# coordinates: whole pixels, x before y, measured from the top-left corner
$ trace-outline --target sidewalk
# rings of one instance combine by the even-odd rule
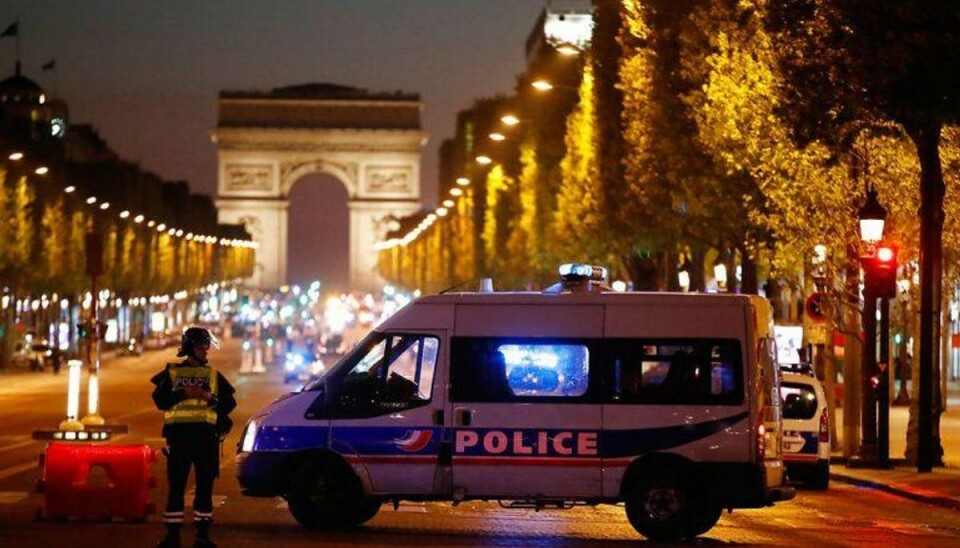
[[[909,409],[905,407],[890,408],[890,456],[895,468],[888,470],[850,468],[845,465],[840,451],[834,452],[831,467],[831,480],[877,490],[917,501],[960,510],[960,383],[948,383],[948,410],[942,415],[940,432],[946,466],[925,474],[918,473],[915,467],[905,463],[904,456]],[[837,423],[838,437],[842,446],[842,410],[838,409]]]

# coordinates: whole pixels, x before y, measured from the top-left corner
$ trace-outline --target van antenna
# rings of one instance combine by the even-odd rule
[[[472,278],[449,287],[439,292],[439,294],[444,294],[448,292],[459,288],[476,281],[478,278]]]

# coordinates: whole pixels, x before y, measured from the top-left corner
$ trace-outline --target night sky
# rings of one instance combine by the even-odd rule
[[[91,123],[120,155],[167,179],[186,179],[195,191],[216,194],[216,154],[208,133],[216,122],[216,96],[221,89],[262,89],[311,82],[330,82],[380,91],[419,92],[424,104],[422,122],[430,137],[422,163],[422,193],[428,205],[436,201],[437,149],[442,140],[453,135],[456,111],[469,107],[474,98],[512,92],[516,76],[524,70],[524,42],[545,4],[543,0],[210,0],[201,1],[79,0],[3,0],[0,4],[0,28],[19,19],[23,73],[69,104],[71,123]],[[345,191],[334,184],[297,184],[290,218],[294,232],[319,234],[346,230]],[[329,269],[330,264],[345,262],[347,241],[340,235],[329,242],[339,250],[295,240],[291,243],[291,276],[305,278],[319,267],[320,274],[337,283],[345,274],[345,269]],[[12,74],[16,54],[14,38],[0,39],[0,78]],[[55,58],[54,71],[41,71],[41,65]],[[307,179],[329,183],[329,178],[320,176]]]

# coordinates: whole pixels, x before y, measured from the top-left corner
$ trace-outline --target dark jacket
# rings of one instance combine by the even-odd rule
[[[225,436],[231,429],[233,422],[228,415],[236,408],[235,389],[218,370],[217,375],[217,393],[208,403],[211,407],[215,407],[217,415],[217,427],[204,423],[193,423],[165,424],[162,433],[163,437],[168,438],[181,434],[207,431],[218,436]],[[185,359],[182,363],[168,364],[166,368],[154,376],[150,381],[156,386],[151,396],[157,408],[162,411],[168,411],[186,398],[186,393],[182,390],[174,390],[168,368],[192,365]]]

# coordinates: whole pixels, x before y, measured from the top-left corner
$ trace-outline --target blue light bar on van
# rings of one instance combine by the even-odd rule
[[[559,266],[559,274],[562,281],[577,281],[588,280],[601,282],[606,280],[607,276],[607,271],[604,267],[573,263],[566,263]]]

